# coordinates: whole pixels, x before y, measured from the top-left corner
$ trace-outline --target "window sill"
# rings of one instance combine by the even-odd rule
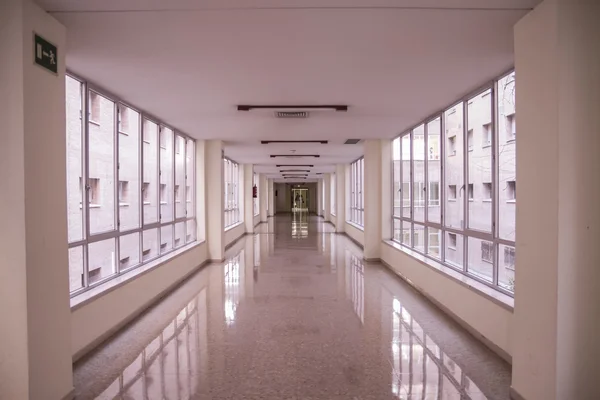
[[[468,199],[469,202],[474,202],[474,199]]]
[[[101,205],[97,204],[89,204],[89,208],[91,209],[96,208],[101,208]]]
[[[410,256],[426,266],[440,273],[445,275],[449,278],[471,290],[504,308],[510,312],[514,312],[514,298],[463,274],[453,269],[412,250],[405,248],[401,245],[390,240],[382,241],[387,245]]]
[[[91,119],[88,119],[88,122],[93,125],[98,126],[100,126],[100,123]]]
[[[226,232],[235,228],[243,224],[243,221],[239,221],[232,225],[225,227],[224,232]]]
[[[119,203],[119,206],[122,207],[128,207],[131,205],[128,203]]]
[[[169,204],[165,201],[162,201],[161,200],[160,205],[166,205]]]
[[[151,205],[151,202],[145,201],[144,200],[143,205]]]
[[[332,213],[331,214],[332,216],[336,216],[336,214]]]
[[[346,221],[346,223],[354,227],[359,230],[364,232],[364,227],[359,225],[355,223],[350,221]]]
[[[493,201],[490,199],[483,199],[482,202],[486,203],[490,203]]]
[[[201,245],[205,241],[197,241],[180,248],[138,267],[134,267],[111,279],[82,293],[76,295],[70,299],[70,306],[72,312],[102,296],[118,288],[148,272],[160,266],[176,257]]]
[[[516,200],[507,200],[506,203],[512,204],[516,204]]]

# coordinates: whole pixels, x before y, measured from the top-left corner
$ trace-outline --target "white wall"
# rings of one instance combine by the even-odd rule
[[[246,233],[244,222],[239,224],[225,231],[225,237],[224,242],[225,247],[228,247],[231,243],[235,242],[238,238]]]
[[[0,4],[0,50],[2,57],[0,64],[0,119],[3,125],[0,152],[0,181],[1,187],[0,205],[2,224],[0,231],[0,316],[2,323],[0,330],[0,398],[15,399],[60,399],[72,390],[72,367],[70,358],[68,269],[66,191],[56,189],[66,187],[65,57],[66,31],[62,25],[30,1],[8,0]],[[33,31],[58,46],[58,74],[51,73],[34,64]]]
[[[161,265],[135,278],[123,285],[100,295],[92,301],[74,309],[71,314],[71,330],[72,342],[71,353],[74,360],[78,359],[87,352],[109,337],[184,279],[196,270],[207,258],[207,244],[204,242]]]
[[[345,233],[362,246],[364,246],[364,231],[358,228],[354,225],[347,222],[343,222],[345,223]]]
[[[511,338],[511,331],[513,319],[513,313],[506,308],[458,282],[424,264],[387,243],[381,243],[381,259],[395,271],[407,279],[420,291],[443,307],[473,334],[483,340],[508,361],[512,355]]]

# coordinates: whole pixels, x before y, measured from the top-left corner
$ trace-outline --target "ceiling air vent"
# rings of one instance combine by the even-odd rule
[[[307,111],[275,111],[274,113],[276,118],[308,118],[309,114]]]
[[[348,139],[343,143],[346,144],[357,144],[362,139]]]

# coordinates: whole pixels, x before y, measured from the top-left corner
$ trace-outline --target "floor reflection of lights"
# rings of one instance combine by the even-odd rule
[[[225,297],[224,304],[225,322],[229,325],[233,324],[235,321],[237,307],[239,303],[240,268],[240,254],[228,260],[223,267],[224,271]]]
[[[399,398],[434,400],[440,399],[455,400],[476,400],[487,399],[481,391],[451,358],[444,354],[432,339],[425,333],[418,323],[401,304],[399,300],[394,298],[393,303],[392,328],[393,332],[391,345],[392,361],[392,393]]]

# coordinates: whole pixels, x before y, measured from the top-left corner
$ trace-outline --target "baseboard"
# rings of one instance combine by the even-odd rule
[[[352,237],[345,232],[341,233],[346,236],[348,238],[361,249],[364,251],[364,247],[362,244]],[[379,259],[376,259],[376,261],[379,261]],[[368,261],[367,259],[364,260]]]
[[[496,345],[465,321],[449,309],[443,304],[431,296],[422,289],[414,284],[413,282],[402,274],[392,268],[389,264],[382,260],[379,262],[405,282],[421,295],[441,310],[456,322],[477,340],[482,343],[506,362],[512,365],[512,357],[505,351]],[[522,400],[518,396],[515,400]]]
[[[75,396],[75,390],[73,386],[68,393],[64,396],[63,396],[61,400],[73,400]]]
[[[527,400],[522,395],[518,393],[516,389],[515,390],[513,386],[511,386],[509,391],[509,395],[511,400]]]
[[[122,321],[74,354],[72,357],[72,362],[75,363],[91,352],[96,348],[111,338],[111,337],[124,328],[145,311],[154,305],[159,301],[168,295],[180,286],[191,276],[208,264],[211,260],[206,260],[184,275],[179,279],[157,294],[140,307],[135,310],[127,317]]]

